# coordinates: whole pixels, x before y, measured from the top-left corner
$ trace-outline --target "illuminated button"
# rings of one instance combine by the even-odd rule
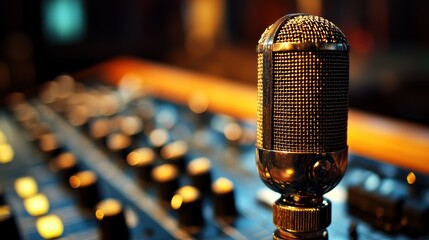
[[[191,186],[185,186],[178,189],[176,193],[171,199],[171,207],[177,211],[179,224],[182,227],[191,232],[197,231],[204,223],[204,220],[202,212],[202,205],[199,190]]]
[[[77,106],[70,107],[69,111],[67,112],[67,116],[68,120],[72,126],[79,127],[83,126],[87,126],[88,120],[90,116],[90,111],[88,107],[84,105],[75,105]]]
[[[416,176],[413,172],[409,172],[406,178],[407,179],[407,183],[411,185],[415,183],[416,181]]]
[[[9,206],[5,205],[0,205],[0,231],[2,238],[11,239],[21,239],[16,225],[15,220]]]
[[[160,153],[162,158],[168,162],[169,164],[173,164],[177,166],[180,169],[184,169],[186,165],[186,156],[188,152],[188,147],[185,141],[176,141],[166,145],[162,148]]]
[[[39,139],[39,145],[40,149],[50,157],[54,157],[61,153],[63,150],[56,136],[52,133],[47,133],[42,135],[41,135]]]
[[[201,114],[207,111],[209,104],[208,98],[207,95],[201,92],[197,92],[193,94],[192,94],[188,102],[188,106],[194,113]]]
[[[128,239],[129,237],[128,227],[127,226],[123,209],[121,204],[118,200],[114,199],[105,199],[97,204],[96,208],[95,215],[100,224],[101,235],[101,239]]]
[[[99,190],[97,184],[97,177],[95,173],[91,171],[81,171],[70,177],[69,182],[71,187],[76,190],[77,195],[80,205],[86,208],[90,209],[95,207],[96,203],[100,201],[100,197]]]
[[[0,164],[3,164],[8,163],[12,161],[14,157],[14,151],[11,145],[6,143],[0,143]]]
[[[74,154],[69,152],[65,152],[65,153],[60,154],[55,158],[53,159],[52,164],[53,166],[60,174],[65,183],[68,183],[69,178],[74,174],[78,172],[78,169],[75,156]]]
[[[167,131],[163,129],[154,129],[149,135],[149,139],[150,143],[158,153],[159,153],[162,148],[169,140],[169,136]]]
[[[38,193],[38,186],[34,178],[30,177],[22,177],[17,179],[16,178],[14,185],[16,193],[22,198],[26,198],[34,195]]]
[[[46,214],[49,210],[49,201],[45,195],[40,193],[33,196],[24,199],[24,206],[27,212],[32,216],[40,216]]]
[[[238,123],[234,122],[229,122],[231,123],[226,124],[224,128],[224,135],[229,141],[234,143],[239,141],[242,136],[243,132],[242,128],[241,127]]]
[[[119,119],[119,127],[122,132],[128,136],[136,136],[141,133],[143,126],[142,121],[136,116],[126,116]]]
[[[213,183],[212,187],[214,207],[214,213],[217,218],[221,218],[227,220],[232,220],[237,214],[234,192],[234,187],[233,183],[229,180],[225,178],[219,178]]]
[[[179,172],[177,168],[173,165],[169,164],[166,164],[155,167],[152,172],[152,178],[155,182],[159,199],[164,203],[169,203],[176,190],[177,190],[179,185],[178,180],[178,176]]]
[[[100,119],[96,119],[90,126],[90,135],[95,139],[101,141],[104,145],[106,142],[105,143],[107,136],[111,133],[112,129],[112,125],[110,120],[106,118],[98,118]]]
[[[211,179],[211,164],[209,159],[202,157],[203,158],[198,158],[193,160],[188,164],[188,168],[187,169],[193,186],[194,186],[198,189],[203,193],[207,193],[210,192],[212,180]]]
[[[64,228],[62,220],[56,215],[47,215],[42,217],[41,217],[36,220],[36,227],[39,234],[42,238],[47,239],[53,239],[58,238],[63,234]]]
[[[124,134],[120,133],[113,133],[108,136],[107,141],[107,146],[110,150],[114,152],[119,153],[122,159],[126,159],[127,155],[130,151],[131,140],[130,137]]]
[[[138,178],[142,180],[144,184],[151,182],[151,173],[153,168],[153,164],[155,157],[155,155],[152,149],[148,148],[139,148],[129,153],[127,157],[127,163],[135,169],[136,169]]]

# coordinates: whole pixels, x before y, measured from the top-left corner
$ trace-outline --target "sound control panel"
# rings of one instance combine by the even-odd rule
[[[230,116],[206,111],[208,102],[202,95],[197,97],[187,105],[176,104],[131,86],[111,86],[95,80],[78,83],[68,76],[60,76],[55,81],[49,82],[34,97],[15,93],[8,98],[8,108],[0,110],[0,232],[11,239],[271,239],[275,227],[272,222],[272,204],[279,196],[264,186],[257,175],[255,163],[255,123]],[[351,154],[347,171],[341,183],[326,196],[333,202],[332,223],[328,229],[331,239],[405,239],[413,237],[423,239],[428,237],[429,191],[429,178],[422,174]]]

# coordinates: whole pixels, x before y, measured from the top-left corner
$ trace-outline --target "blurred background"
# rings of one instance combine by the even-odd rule
[[[63,73],[74,73],[111,58],[124,55],[147,59],[200,72],[217,75],[255,86],[256,92],[256,44],[264,29],[284,15],[295,12],[303,12],[322,16],[335,23],[346,35],[351,46],[350,73],[351,106],[358,109],[429,125],[429,38],[427,10],[429,2],[422,0],[407,1],[399,0],[332,0],[328,1],[314,0],[156,0],[1,0],[0,6],[0,91],[3,97],[9,92],[28,89]]]

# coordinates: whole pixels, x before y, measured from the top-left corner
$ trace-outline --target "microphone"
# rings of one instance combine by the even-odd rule
[[[257,84],[257,122],[256,165],[261,180],[271,189],[282,195],[273,206],[273,220],[277,228],[273,235],[273,239],[328,239],[327,229],[331,221],[331,202],[322,196],[334,188],[340,181],[346,170],[348,153],[347,134],[349,72],[349,46],[344,35],[338,27],[324,18],[300,13],[287,15],[278,20],[264,31],[257,45],[258,79]]]

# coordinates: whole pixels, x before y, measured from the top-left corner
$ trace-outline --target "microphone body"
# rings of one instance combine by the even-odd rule
[[[308,239],[327,238],[327,228],[331,220],[331,206],[329,201],[323,198],[323,194],[334,188],[340,181],[346,170],[348,153],[347,134],[349,72],[349,46],[343,33],[332,23],[320,17],[303,14],[291,14],[283,17],[267,28],[262,35],[257,47],[258,61],[258,93],[256,159],[257,170],[262,181],[274,191],[281,193],[281,198],[273,205],[274,222],[277,228],[273,238],[280,239],[306,238]]]

